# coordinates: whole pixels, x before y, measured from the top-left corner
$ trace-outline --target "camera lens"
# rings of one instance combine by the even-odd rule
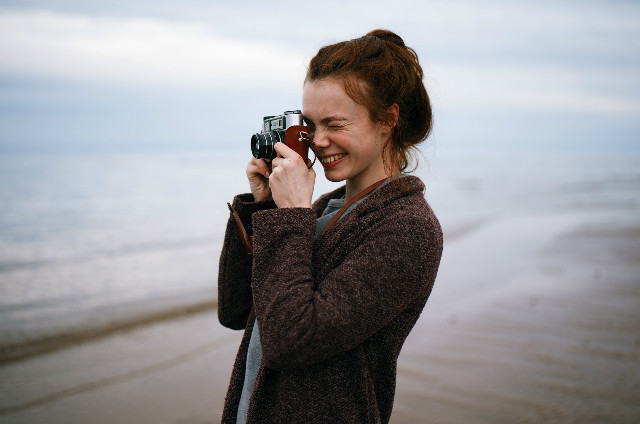
[[[253,157],[260,159],[274,159],[277,155],[273,145],[277,142],[283,141],[285,131],[271,131],[264,133],[256,133],[251,138],[251,149]]]

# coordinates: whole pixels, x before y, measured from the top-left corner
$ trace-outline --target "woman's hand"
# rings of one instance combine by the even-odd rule
[[[272,171],[269,177],[269,185],[274,201],[279,208],[287,208],[300,207],[311,208],[311,203],[315,181],[315,173],[313,169],[308,168],[306,164],[299,154],[282,143],[278,142],[273,145],[279,156],[273,159],[272,164]]]
[[[251,192],[253,195],[256,202],[268,200],[272,200],[272,194],[269,185],[269,178],[271,171],[269,164],[265,160],[261,159],[252,158],[249,163],[246,169],[246,173],[249,181]]]

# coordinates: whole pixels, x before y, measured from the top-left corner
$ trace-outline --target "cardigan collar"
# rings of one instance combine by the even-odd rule
[[[420,193],[424,193],[425,187],[424,183],[418,177],[411,175],[406,175],[400,178],[396,178],[388,183],[380,187],[365,198],[356,208],[363,213],[373,209],[377,209],[401,197]],[[337,199],[345,196],[346,192],[346,184],[333,191],[325,194],[316,200],[312,206],[318,217],[326,207],[330,199]]]

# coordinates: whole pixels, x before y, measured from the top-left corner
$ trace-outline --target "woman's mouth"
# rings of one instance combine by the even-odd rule
[[[343,158],[348,154],[346,153],[342,153],[338,154],[332,155],[322,157],[320,160],[323,166],[327,167],[328,166],[332,166],[338,161]]]

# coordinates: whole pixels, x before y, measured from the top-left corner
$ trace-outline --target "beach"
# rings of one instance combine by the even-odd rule
[[[488,224],[447,243],[437,286],[417,326],[413,330],[400,357],[393,423],[492,423],[535,422],[632,423],[640,419],[640,227],[634,215],[575,214],[553,222],[552,217],[522,217],[513,221]],[[240,333],[222,328],[217,322],[214,309],[180,319],[160,322],[45,355],[0,367],[2,391],[0,421],[10,423],[90,422],[95,423],[133,422],[140,423],[218,423]],[[468,250],[508,260],[524,240],[512,232],[512,226],[531,228],[526,249],[533,251],[528,266],[517,265],[499,276],[479,256],[473,266],[465,266]],[[455,283],[462,279],[475,281],[477,285],[490,285],[492,277],[502,280],[480,300],[471,291],[484,291],[483,286],[462,288]],[[492,235],[492,248],[481,249]]]
[[[3,1],[0,8],[0,424],[219,424],[243,332],[222,327],[217,312],[230,306],[218,297],[219,263],[234,200],[251,190],[246,171],[261,134],[275,144],[278,121],[302,143],[308,134],[310,169],[294,168],[288,156],[271,181],[276,192],[280,182],[298,192],[277,204],[308,205],[311,174],[316,173],[311,202],[349,183],[348,195],[396,171],[418,177],[424,184],[424,197],[443,230],[443,255],[426,305],[402,346],[392,347],[399,360],[394,370],[374,369],[389,363],[364,356],[366,376],[381,376],[353,399],[367,399],[368,416],[379,405],[388,412],[393,389],[391,424],[640,424],[640,1],[412,1],[399,3],[326,1],[314,9],[268,2],[43,1]],[[370,332],[380,328],[409,331],[387,323],[382,307],[403,308],[391,299],[425,291],[406,287],[414,268],[395,265],[433,249],[411,222],[413,211],[403,192],[366,216],[372,226],[357,225],[335,248],[352,250],[341,269],[329,270],[305,312],[321,320],[300,333],[301,342],[341,325],[367,329],[353,338],[388,347],[398,341]],[[325,270],[317,250],[307,258],[284,236],[274,242],[299,265]],[[379,264],[380,272],[346,281],[339,275],[355,275],[363,262]],[[300,276],[292,272],[274,280],[301,294]],[[295,412],[315,410],[328,397],[316,396]],[[264,352],[270,353],[270,324],[261,327]],[[284,210],[278,228],[297,227]],[[287,299],[276,299],[265,308],[274,313]],[[413,259],[416,274],[433,268]],[[385,243],[370,242],[367,234],[384,234]],[[361,314],[363,301],[382,306]],[[391,205],[401,222],[383,213]],[[390,224],[391,234],[368,218]],[[339,379],[327,377],[327,389],[333,389]],[[322,305],[337,305],[332,317]],[[375,261],[361,260],[374,251]]]
[[[568,176],[558,184],[533,186],[515,208],[499,204],[493,191],[495,175],[474,179],[460,174],[450,183],[458,185],[460,196],[448,201],[449,209],[444,208],[441,193],[450,189],[446,171],[430,173],[434,208],[451,212],[440,215],[445,235],[443,258],[434,289],[425,309],[400,354],[392,423],[637,423],[640,419],[640,220],[638,215],[638,180],[634,165],[627,174],[613,168],[603,177]],[[0,422],[5,423],[219,423],[231,368],[242,333],[220,327],[213,304],[201,310],[120,329],[48,352],[0,364]],[[472,211],[457,208],[458,203],[473,206]],[[503,195],[510,181],[501,177]],[[546,206],[537,206],[543,198]]]
[[[393,423],[433,422],[524,423],[633,423],[640,419],[640,311],[639,227],[635,216],[568,216],[553,222],[541,218],[516,220],[511,224],[528,225],[536,232],[528,241],[533,244],[548,239],[535,248],[539,255],[527,266],[517,265],[519,269],[504,275],[504,280],[480,304],[474,300],[453,299],[467,295],[459,292],[449,298],[450,304],[434,302],[424,315],[431,319],[421,320],[403,352],[399,368],[398,390]],[[456,271],[444,264],[442,280],[475,279],[484,290],[501,278],[498,272],[493,273],[485,266]],[[488,254],[511,260],[509,251],[490,248]],[[488,240],[478,236],[475,247],[470,239],[466,248],[482,252],[481,245]],[[494,226],[493,240],[514,237],[500,232],[501,224]]]

